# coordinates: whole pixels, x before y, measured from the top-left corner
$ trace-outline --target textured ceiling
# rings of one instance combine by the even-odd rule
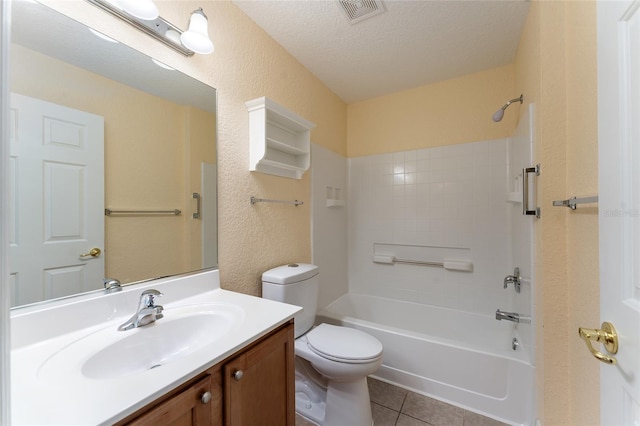
[[[337,1],[323,0],[232,0],[236,5],[322,81],[344,101],[350,103],[513,63],[529,4],[524,0],[472,1],[446,0],[430,1],[382,0],[385,12],[354,24],[350,23]]]

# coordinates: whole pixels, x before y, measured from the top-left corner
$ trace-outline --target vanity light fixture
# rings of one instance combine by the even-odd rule
[[[183,45],[197,53],[204,54],[208,54],[214,52],[214,46],[208,35],[208,19],[202,8],[200,8],[192,12],[190,19],[188,30],[181,34],[180,39]]]
[[[90,3],[119,18],[185,56],[191,56],[195,53],[207,54],[213,52],[214,47],[208,35],[208,20],[201,7],[191,14],[188,30],[183,31],[157,14],[157,9],[152,0],[86,0]],[[156,9],[155,18],[141,18],[137,16],[150,16],[154,15],[148,10],[146,15],[139,10],[146,8],[140,4],[149,4]]]
[[[144,20],[153,20],[159,17],[159,13],[158,9],[153,0],[118,0],[117,3],[119,3],[123,10],[133,17]]]

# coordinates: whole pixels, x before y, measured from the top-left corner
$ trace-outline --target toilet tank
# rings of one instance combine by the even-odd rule
[[[294,333],[296,338],[308,331],[314,324],[316,313],[319,282],[319,269],[316,265],[302,264],[292,264],[280,266],[264,272],[262,276],[262,297],[268,299],[299,306],[304,309],[294,316]]]

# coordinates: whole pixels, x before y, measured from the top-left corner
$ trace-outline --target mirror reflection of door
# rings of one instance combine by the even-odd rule
[[[11,164],[11,197],[12,201],[10,261],[11,273],[12,305],[15,306],[101,288],[104,275],[104,253],[89,255],[93,248],[104,249],[104,119],[100,116],[17,94],[12,94],[10,110]]]

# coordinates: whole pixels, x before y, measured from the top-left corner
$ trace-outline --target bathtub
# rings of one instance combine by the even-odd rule
[[[513,337],[517,337],[517,329],[512,322],[494,320],[493,316],[476,314],[449,309],[365,295],[351,293],[342,296],[319,312],[316,322],[341,325],[362,330],[376,337],[384,346],[383,366],[374,374],[376,378],[486,416],[514,425],[534,425],[533,403],[534,381],[534,368],[529,360],[528,349],[521,347],[514,351],[511,345]]]

